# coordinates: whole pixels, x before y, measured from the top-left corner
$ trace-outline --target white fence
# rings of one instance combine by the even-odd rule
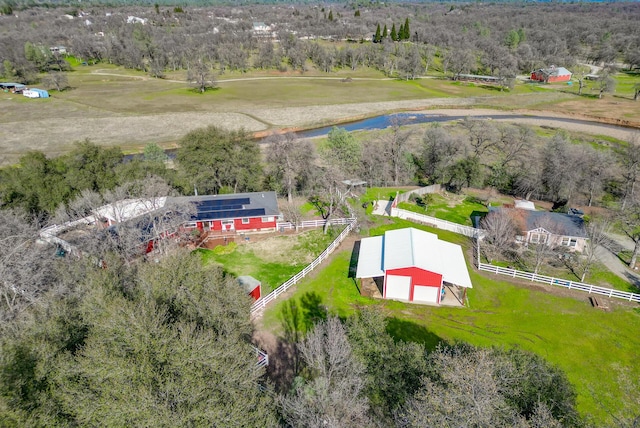
[[[269,358],[267,353],[264,351],[254,346],[254,348],[258,360],[256,364],[259,367],[263,367],[268,366],[269,362]]]
[[[497,274],[510,276],[514,278],[519,278],[537,282],[583,291],[591,294],[595,294],[632,301],[640,303],[640,294],[631,293],[577,282],[517,270],[509,268],[505,268],[479,262],[478,263],[479,270]]]
[[[485,234],[483,230],[459,224],[429,216],[397,208],[392,208],[391,212],[391,216],[415,221],[437,228],[460,234],[473,238],[481,237]]]
[[[337,219],[335,220],[330,220],[330,224],[346,224],[347,226],[333,242],[310,264],[301,271],[267,295],[263,297],[254,303],[251,308],[251,314],[252,318],[260,316],[263,312],[267,304],[276,299],[294,285],[306,276],[318,266],[333,252],[352,230],[356,223],[356,219]],[[321,220],[321,225],[324,225],[325,220]]]
[[[302,221],[298,226],[298,228],[322,227],[326,224],[327,220],[321,219],[323,220],[314,220]],[[337,219],[330,219],[329,221],[331,225],[341,225],[348,224],[353,221],[353,219],[347,218],[339,218]],[[275,225],[278,230],[294,229],[297,227],[293,223],[287,222],[279,222]]]
[[[396,195],[396,199],[398,202],[405,202],[409,200],[412,195],[422,195],[432,193],[436,193],[441,191],[442,185],[438,184],[428,186],[424,187],[414,190],[400,194]]]

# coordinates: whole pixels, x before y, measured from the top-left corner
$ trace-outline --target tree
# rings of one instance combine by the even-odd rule
[[[448,180],[450,168],[456,160],[456,156],[460,153],[462,143],[438,124],[434,124],[426,130],[423,139],[423,150],[421,159],[422,171],[431,183],[436,183],[445,184]]]
[[[382,33],[382,39],[386,39],[389,36],[388,33],[387,25],[385,23]]]
[[[408,16],[405,20],[404,26],[403,29],[404,30],[403,34],[402,39],[407,40],[409,40],[411,36],[411,34],[409,26],[409,19]]]
[[[182,177],[183,187],[187,192],[194,188],[199,193],[240,192],[257,190],[261,184],[262,176],[262,167],[258,161],[261,157],[259,146],[245,130],[229,131],[211,126],[192,131],[182,138],[176,157],[179,171]]]
[[[620,163],[622,166],[622,176],[624,180],[624,194],[621,207],[622,211],[626,208],[627,204],[634,200],[636,196],[635,188],[637,183],[640,178],[640,134],[636,133],[631,135],[631,137],[627,145],[618,154]]]
[[[555,202],[570,201],[577,184],[578,175],[576,170],[565,166],[573,164],[574,160],[569,141],[563,136],[558,134],[551,138],[547,143],[542,152],[542,170],[541,180],[545,194],[551,200]]]
[[[414,343],[408,343],[401,340],[395,340],[387,331],[389,322],[380,311],[365,309],[349,319],[347,325],[347,332],[354,356],[365,366],[365,372],[363,376],[365,383],[364,391],[371,404],[369,410],[372,420],[383,426],[391,426],[394,415],[411,395],[420,388],[423,376],[427,375],[428,369],[426,363],[424,346]]]
[[[334,17],[333,19],[333,14],[331,9],[329,12],[328,19],[329,21],[333,21]]]
[[[390,38],[392,41],[396,41],[398,40],[397,31],[396,33],[395,22],[392,26],[391,32],[390,34]]]
[[[390,165],[391,178],[394,186],[399,186],[402,175],[406,177],[410,166],[410,156],[408,144],[411,132],[405,129],[403,130],[401,121],[394,117],[391,122],[391,129],[383,136],[384,146],[384,155]]]
[[[279,181],[283,191],[286,195],[289,203],[293,203],[293,196],[294,192],[299,185],[303,184],[308,174],[308,168],[313,162],[315,154],[313,146],[308,140],[298,140],[293,132],[284,134],[273,134],[264,140],[267,146],[266,160],[271,169],[274,178]]]
[[[145,161],[156,163],[163,163],[169,159],[166,153],[160,146],[155,143],[148,143],[144,148],[144,153],[143,151]]]
[[[606,67],[601,70],[597,81],[598,83],[598,98],[601,99],[604,93],[612,93],[615,91],[616,83],[615,79],[612,76],[613,70],[607,67]]]
[[[70,87],[65,73],[59,72],[51,72],[46,75],[43,79],[44,85],[51,89],[55,89],[58,91],[62,91]]]
[[[542,266],[545,264],[556,250],[555,242],[552,241],[551,236],[553,234],[559,234],[561,231],[559,225],[555,222],[547,217],[543,217],[535,222],[534,225],[535,229],[540,229],[540,232],[536,232],[534,237],[530,238],[528,246],[532,251],[534,267],[534,273],[537,274]]]
[[[0,213],[0,321],[5,322],[13,318],[31,306],[37,304],[43,294],[57,286],[57,273],[55,267],[55,248],[41,243],[37,243],[41,229],[35,224],[30,224],[24,216],[12,210],[2,209]]]
[[[217,86],[215,78],[211,72],[211,65],[201,59],[200,59],[193,63],[187,72],[187,81],[191,84],[193,88],[202,93],[209,89],[213,89]]]
[[[578,421],[575,405],[575,392],[563,373],[534,354],[518,350],[507,351],[496,349],[477,348],[463,344],[451,346],[441,346],[429,354],[427,364],[431,369],[422,386],[407,402],[395,420],[403,426],[416,427],[437,426],[492,427],[549,427],[574,426]]]
[[[590,271],[592,265],[595,260],[597,248],[603,246],[608,240],[608,235],[611,230],[611,224],[610,220],[604,217],[593,217],[587,223],[585,229],[587,239],[584,251],[585,253],[581,260],[580,267],[581,274],[580,281],[584,282],[586,277]]]
[[[628,201],[626,206],[618,212],[618,217],[619,223],[623,233],[629,237],[634,243],[633,253],[629,263],[629,267],[634,268],[636,265],[637,260],[640,253],[640,202],[635,197],[632,201]]]
[[[508,211],[504,210],[490,211],[481,221],[481,228],[486,232],[482,241],[482,248],[489,261],[501,255],[505,255],[514,248],[518,231],[517,226],[511,217]]]
[[[364,367],[354,356],[343,326],[338,318],[331,318],[316,325],[299,346],[299,349],[306,367],[306,374],[297,384],[293,393],[283,399],[283,412],[288,425],[314,428],[329,427],[360,427],[369,425],[367,414],[369,405],[364,393]]]
[[[470,72],[476,65],[476,60],[475,56],[471,50],[467,48],[460,47],[446,52],[447,62],[454,76],[454,80],[457,80],[461,74]]]
[[[356,138],[344,128],[337,127],[333,127],[328,134],[328,138],[326,143],[321,149],[321,154],[327,164],[336,167],[339,173],[347,178],[352,178],[358,175],[358,171],[360,163],[361,149],[360,144]]]
[[[406,80],[413,79],[422,71],[422,64],[420,52],[418,46],[413,45],[406,49],[405,50],[405,54],[401,61],[400,60],[399,69],[405,74]]]
[[[108,269],[100,269],[89,263],[78,262],[66,273],[74,291],[61,299],[50,299],[46,305],[32,310],[33,321],[24,320],[9,334],[3,334],[0,342],[2,358],[0,362],[0,411],[3,417],[10,411],[17,425],[64,426],[106,425],[185,426],[221,424],[225,426],[273,426],[277,424],[272,396],[261,391],[258,386],[264,375],[264,368],[257,367],[255,350],[250,341],[253,331],[249,315],[250,299],[231,277],[224,275],[220,268],[202,266],[200,255],[178,252],[158,262],[126,268],[111,260]]]
[[[380,25],[378,22],[375,34],[373,39],[373,43],[380,43],[381,41],[381,32]]]

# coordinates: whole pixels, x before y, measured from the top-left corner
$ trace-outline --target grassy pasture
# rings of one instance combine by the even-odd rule
[[[615,412],[618,405],[616,400],[622,399],[615,373],[616,366],[628,367],[637,376],[635,356],[640,352],[640,337],[636,334],[640,324],[640,311],[636,308],[616,305],[611,312],[603,312],[589,306],[586,295],[578,294],[567,297],[546,291],[543,285],[518,285],[507,282],[501,278],[482,275],[470,268],[473,289],[469,290],[469,308],[436,307],[377,300],[360,296],[355,281],[350,277],[351,249],[336,254],[332,261],[315,276],[303,280],[290,298],[316,302],[327,307],[329,311],[343,317],[350,316],[363,306],[374,306],[387,315],[390,321],[389,330],[396,338],[423,343],[431,349],[441,341],[451,342],[464,341],[480,346],[518,347],[539,354],[565,371],[578,392],[578,407],[582,414],[592,416],[597,423],[607,420],[605,405]],[[380,234],[389,229],[413,226],[436,233],[440,238],[463,245],[468,259],[470,242],[461,236],[395,219],[370,230],[371,235]],[[276,333],[280,331],[280,314],[285,300],[280,300],[266,310],[263,320],[264,327]],[[598,404],[601,399],[605,404]]]

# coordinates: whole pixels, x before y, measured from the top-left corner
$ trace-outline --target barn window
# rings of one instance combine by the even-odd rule
[[[265,223],[272,222],[274,221],[274,217],[262,217],[262,222]]]
[[[249,224],[250,222],[249,218],[242,218],[242,224]]]
[[[197,223],[195,222],[189,222],[185,224],[185,227],[188,228],[195,228],[197,227]]]

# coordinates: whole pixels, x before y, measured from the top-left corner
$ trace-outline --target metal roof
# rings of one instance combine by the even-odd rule
[[[577,215],[571,215],[562,213],[542,211],[533,211],[516,208],[490,207],[489,212],[505,210],[516,223],[523,233],[541,228],[552,234],[563,236],[578,237],[583,238],[587,237],[584,227],[584,220]]]
[[[383,276],[386,270],[414,267],[443,275],[443,281],[464,287],[471,288],[472,286],[462,249],[459,245],[440,240],[435,234],[412,228],[386,231],[384,237],[365,238],[361,242],[358,265],[356,274],[356,278],[365,278]]]
[[[172,198],[178,202],[193,202],[196,208],[196,213],[191,219],[200,221],[211,220],[232,219],[246,217],[275,216],[280,216],[275,192],[254,192],[250,193],[244,193],[217,195],[189,196]]]
[[[252,276],[244,275],[245,276],[240,276],[237,278],[238,282],[243,288],[246,292],[250,292],[252,291],[261,284],[260,281],[253,277]]]

